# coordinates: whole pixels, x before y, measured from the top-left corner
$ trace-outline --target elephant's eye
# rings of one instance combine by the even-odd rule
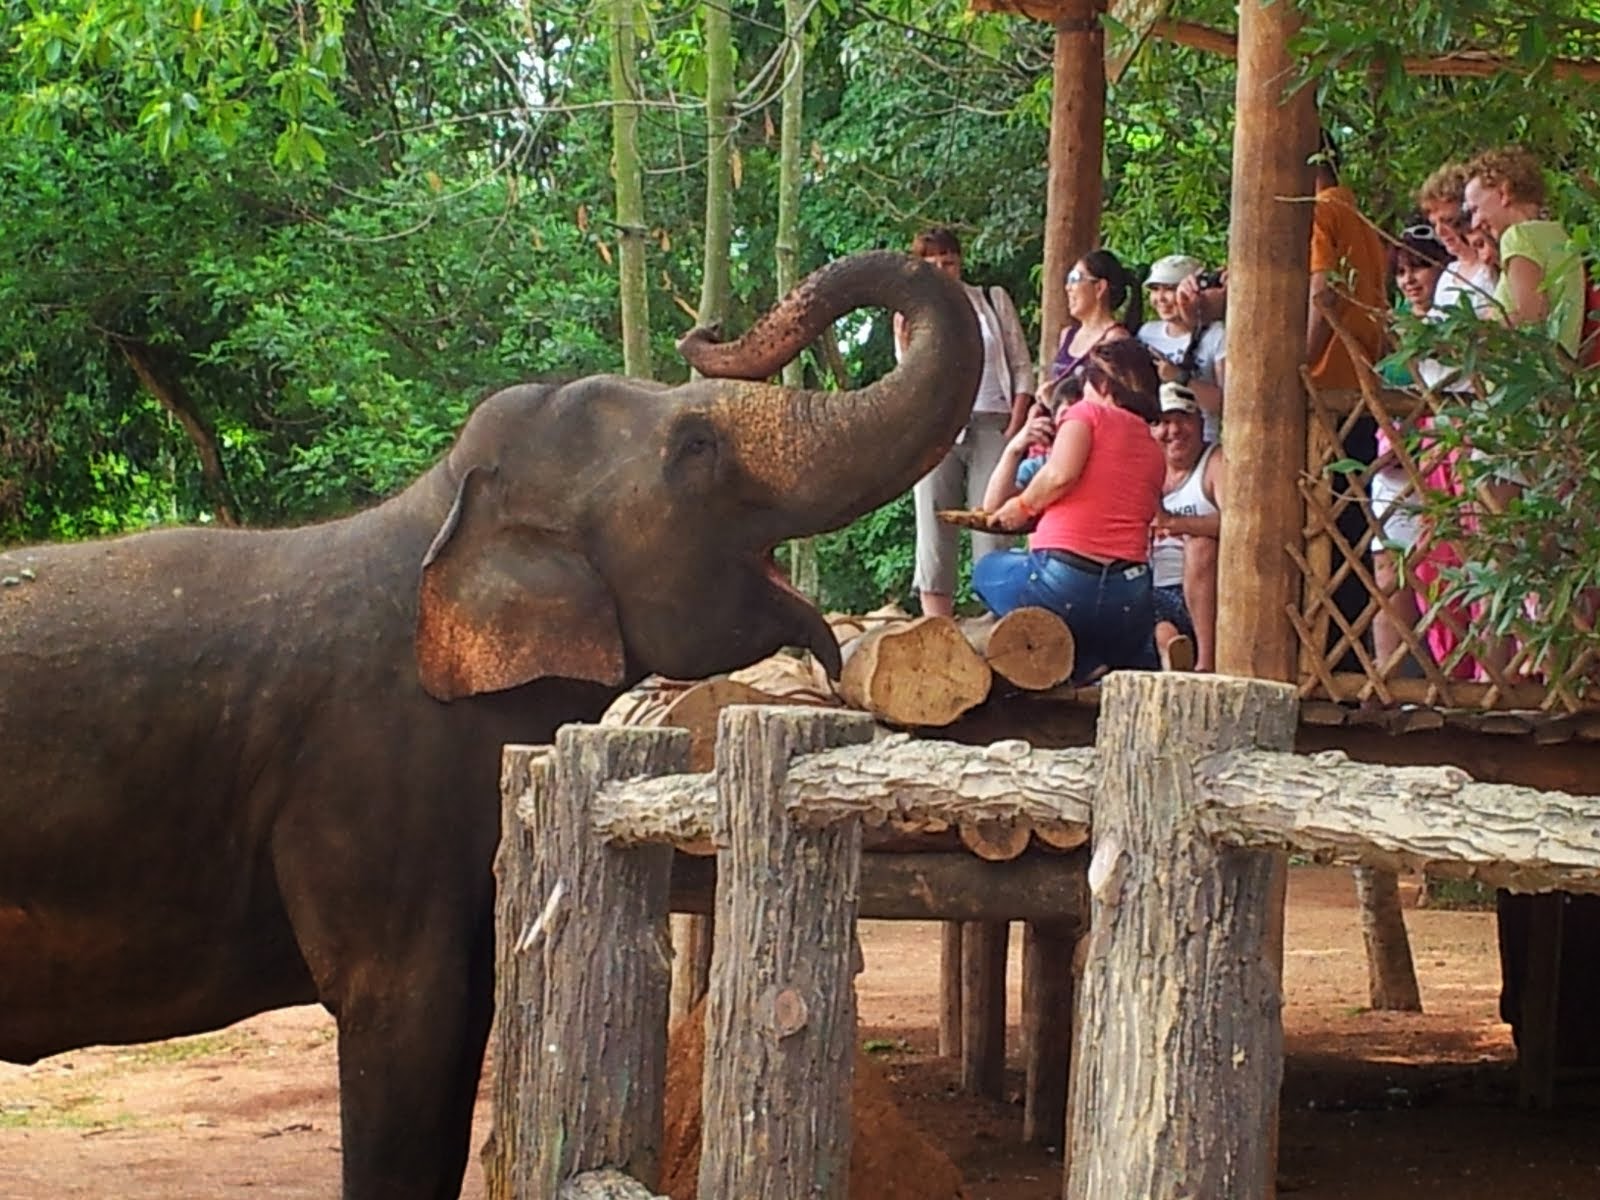
[[[686,471],[696,475],[714,466],[717,458],[718,439],[714,430],[698,420],[682,422],[674,432],[667,458],[667,470],[674,476]]]

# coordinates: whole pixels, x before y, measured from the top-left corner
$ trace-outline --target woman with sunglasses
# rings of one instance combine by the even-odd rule
[[[1419,502],[1411,477],[1393,449],[1393,430],[1380,427],[1376,435],[1379,454],[1368,484],[1373,514],[1380,536],[1374,539],[1372,551],[1374,580],[1391,604],[1374,615],[1372,630],[1373,647],[1379,664],[1386,664],[1402,646],[1401,627],[1415,628],[1420,614],[1417,595],[1402,565],[1424,535]],[[1407,222],[1389,254],[1391,280],[1400,297],[1397,309],[1423,320],[1435,312],[1435,298],[1451,255],[1431,223],[1418,213]],[[1389,360],[1378,371],[1387,386],[1406,389],[1414,386],[1413,368],[1425,387],[1433,388],[1446,371],[1431,357],[1415,363]],[[1423,416],[1418,428],[1426,428],[1429,419]]]
[[[1142,304],[1136,280],[1110,251],[1097,248],[1075,263],[1066,276],[1069,321],[1060,334],[1058,349],[1030,415],[1062,415],[1081,395],[1076,387],[1091,350],[1101,345],[1133,337],[1142,323]],[[1052,439],[1046,438],[1030,445],[1014,483],[1023,487],[1048,456]],[[1123,308],[1123,317],[1117,317],[1116,309]]]
[[[1061,333],[1056,355],[1047,373],[1041,396],[1051,396],[1060,380],[1081,371],[1090,352],[1097,346],[1132,337],[1142,323],[1142,301],[1137,282],[1110,250],[1097,249],[1084,256],[1067,273],[1065,283],[1070,321]]]
[[[1081,376],[1084,397],[1056,418],[1038,414],[1009,443],[989,482],[984,504],[994,528],[1013,532],[1033,526],[1028,549],[991,553],[974,564],[973,589],[997,616],[1025,606],[1046,607],[1066,620],[1078,647],[1074,682],[1087,682],[1114,668],[1155,669],[1154,618],[1149,557],[1151,524],[1160,504],[1166,470],[1164,456],[1150,430],[1158,420],[1159,379],[1148,349],[1126,337],[1101,343],[1085,353]],[[1050,455],[1036,474],[1020,490],[1014,477],[1030,442],[1051,441]]]

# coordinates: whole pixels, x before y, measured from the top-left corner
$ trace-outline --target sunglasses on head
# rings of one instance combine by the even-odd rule
[[[1417,224],[1405,227],[1402,231],[1402,237],[1416,240],[1439,241],[1438,236],[1430,224]]]

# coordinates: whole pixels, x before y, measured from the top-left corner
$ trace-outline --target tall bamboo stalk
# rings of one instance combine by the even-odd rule
[[[780,158],[777,232],[775,246],[777,291],[784,296],[799,282],[798,214],[801,167],[801,139],[803,123],[806,6],[803,0],[784,0],[785,32],[788,45],[781,105]],[[790,542],[792,583],[806,596],[816,598],[820,590],[818,561],[813,539],[805,538]],[[782,377],[784,384],[795,388],[803,385],[803,364],[798,356],[784,367]]]
[[[707,165],[704,254],[701,294],[697,318],[701,325],[719,324],[727,317],[730,294],[730,267],[732,190],[731,161],[734,122],[732,117],[733,73],[733,51],[728,0],[714,0],[702,5],[706,81]]]
[[[637,76],[637,44],[636,27],[638,0],[610,0],[610,77],[612,93],[613,168],[619,248],[619,293],[625,374],[647,378],[651,373],[645,237],[646,231],[637,138],[639,88]]]

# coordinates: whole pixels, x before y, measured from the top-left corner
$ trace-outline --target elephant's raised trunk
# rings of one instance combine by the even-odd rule
[[[731,436],[740,466],[775,498],[775,539],[834,529],[904,492],[946,453],[966,423],[980,380],[984,352],[975,314],[961,284],[920,260],[896,252],[873,252],[840,260],[813,273],[739,340],[723,345],[709,331],[695,329],[679,343],[684,357],[705,376],[755,381],[767,378],[823,333],[837,317],[857,307],[882,306],[904,314],[909,344],[896,370],[867,387],[845,393],[790,389],[755,383],[726,385],[715,403],[728,409],[717,425]]]

